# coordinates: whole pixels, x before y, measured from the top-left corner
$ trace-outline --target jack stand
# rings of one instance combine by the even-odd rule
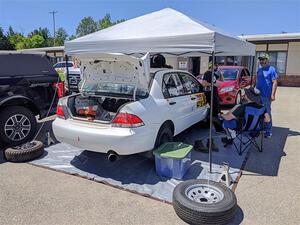
[[[51,136],[49,130],[46,134],[45,142],[44,142],[46,146],[50,146],[51,144],[55,144],[55,142]]]
[[[232,185],[233,181],[233,180],[229,172],[229,164],[224,162],[223,163],[223,170],[218,179],[217,178],[217,182],[220,182],[224,184],[229,188]]]

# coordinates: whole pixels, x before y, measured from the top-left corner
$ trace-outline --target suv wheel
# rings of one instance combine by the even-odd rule
[[[32,140],[34,137],[37,125],[35,116],[30,110],[24,107],[18,106],[10,106],[12,107],[7,107],[0,112],[0,139],[4,141],[7,145],[15,146]]]

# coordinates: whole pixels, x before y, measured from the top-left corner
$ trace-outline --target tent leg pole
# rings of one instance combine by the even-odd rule
[[[214,86],[214,70],[215,58],[215,54],[216,53],[212,52],[212,57],[211,80],[211,91],[210,108],[210,122],[209,139],[209,172],[212,173],[212,128],[213,122],[212,124],[213,118],[213,104]]]
[[[251,75],[251,84],[250,82],[252,88],[253,86],[253,78],[254,70],[255,56],[252,56],[252,62]]]
[[[68,83],[68,91],[70,94],[70,89],[69,74],[68,63],[69,59],[68,55],[65,55],[65,61],[66,69],[65,67],[66,71],[66,75],[64,83],[65,82],[67,81]]]

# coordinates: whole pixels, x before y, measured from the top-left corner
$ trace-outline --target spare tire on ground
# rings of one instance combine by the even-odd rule
[[[237,208],[237,201],[234,193],[228,188],[222,184],[213,181],[203,180],[190,180],[182,182],[175,187],[173,194],[173,206],[176,213],[182,220],[189,224],[226,224],[232,220],[235,215]]]
[[[15,162],[24,162],[29,161],[35,159],[39,157],[43,154],[44,150],[44,147],[42,142],[34,140],[35,141],[28,142],[24,144],[18,146],[7,148],[4,152],[5,159],[8,161]]]

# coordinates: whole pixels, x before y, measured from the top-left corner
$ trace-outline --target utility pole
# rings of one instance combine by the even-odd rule
[[[55,27],[55,14],[59,12],[57,11],[52,11],[48,13],[52,14],[53,18],[53,46],[55,46],[55,32],[56,34]]]

